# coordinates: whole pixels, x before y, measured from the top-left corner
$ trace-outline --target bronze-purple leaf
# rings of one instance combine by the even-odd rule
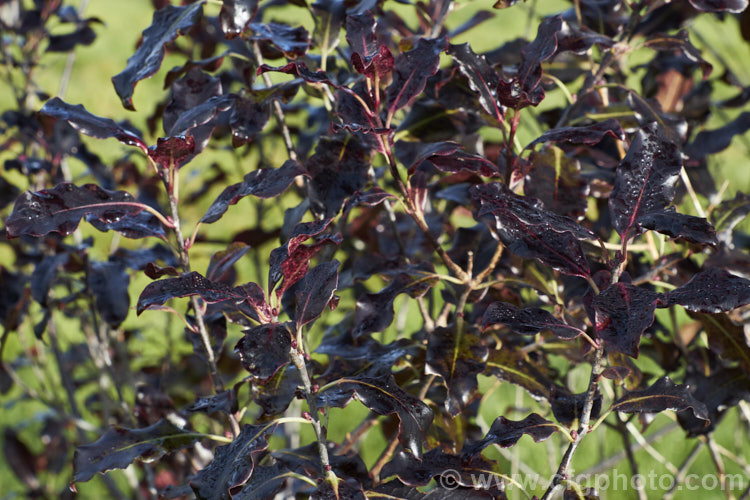
[[[698,62],[701,68],[704,80],[712,73],[713,67],[710,63],[703,58],[699,50],[690,42],[687,30],[682,29],[676,35],[670,36],[661,34],[651,37],[645,42],[645,46],[655,50],[673,53],[679,50],[689,60],[693,62]]]
[[[270,116],[270,108],[267,102],[260,102],[253,98],[240,98],[238,97],[235,102],[230,115],[230,126],[232,130],[232,145],[236,148],[248,143],[259,133],[263,130]]]
[[[624,140],[625,136],[623,131],[618,121],[614,119],[607,119],[607,120],[590,125],[578,127],[563,127],[551,129],[545,132],[539,137],[527,145],[525,149],[528,149],[539,143],[548,142],[570,142],[576,144],[594,145],[598,143],[608,135],[616,139]]]
[[[705,425],[710,424],[706,405],[694,398],[689,387],[685,385],[676,385],[666,376],[661,378],[650,387],[643,390],[629,392],[613,403],[611,410],[627,413],[655,413],[667,410],[681,411],[690,408],[696,417],[705,421]]]
[[[567,156],[561,149],[554,146],[550,146],[534,152],[528,157],[531,167],[524,179],[524,189],[525,195],[537,198],[543,203],[546,208],[558,214],[567,216],[577,220],[581,219],[585,215],[587,208],[587,196],[590,190],[589,184],[581,174],[581,168],[580,163],[576,158]]]
[[[610,347],[624,354],[634,357],[638,357],[638,348],[642,334],[653,323],[658,294],[647,289],[634,286],[627,283],[619,282],[611,285],[594,298],[592,305],[595,315],[595,328],[598,336]]]
[[[176,137],[158,138],[156,146],[151,146],[148,151],[148,155],[156,164],[165,169],[172,167],[180,167],[195,153],[196,147],[195,139],[191,136],[174,136]]]
[[[245,484],[252,476],[260,453],[268,448],[268,434],[275,430],[277,424],[259,425],[244,424],[238,436],[229,444],[216,448],[213,460],[191,480],[190,484],[198,498],[215,500],[227,498],[232,498],[230,491],[237,487]]]
[[[359,73],[365,75],[373,80],[376,76],[382,78],[394,68],[394,57],[386,45],[378,45],[375,29],[376,25],[372,12],[368,10],[363,13],[350,15],[346,18],[346,38],[352,51],[351,60],[354,69]]]
[[[236,204],[243,197],[251,195],[261,198],[272,198],[284,192],[296,177],[305,173],[304,169],[296,162],[288,159],[279,169],[258,169],[246,175],[243,182],[227,187],[212,204],[201,219],[201,223],[213,223],[221,218],[230,205]]]
[[[212,281],[223,282],[230,285],[233,283],[233,278],[229,279],[232,274],[233,265],[250,250],[250,246],[242,242],[234,242],[227,247],[224,251],[217,252],[212,256],[206,272],[206,278]]]
[[[201,435],[176,426],[167,420],[163,419],[148,427],[139,429],[131,429],[118,426],[114,426],[107,431],[95,442],[80,446],[76,449],[73,462],[74,474],[73,481],[78,482],[89,481],[96,473],[100,473],[117,468],[126,468],[139,458],[144,459],[154,459],[165,453],[191,446]]]
[[[292,343],[292,334],[290,330],[291,324],[287,323],[272,323],[260,325],[245,331],[243,336],[235,346],[235,350],[239,355],[242,366],[254,377],[263,382],[270,379],[285,365],[290,361],[290,350]]]
[[[543,418],[536,413],[532,413],[522,420],[518,421],[513,421],[500,416],[495,420],[486,435],[482,440],[475,442],[467,443],[462,450],[462,457],[465,459],[471,459],[491,444],[496,444],[501,447],[510,447],[516,444],[521,437],[525,434],[530,435],[535,442],[540,442],[547,439],[558,430],[557,426],[553,423]]]
[[[568,390],[557,385],[553,385],[550,392],[549,401],[554,416],[561,424],[569,427],[581,418],[588,394],[587,392],[573,394]],[[597,419],[600,413],[602,404],[602,397],[597,388],[595,393],[591,410],[591,419]]]
[[[565,274],[586,277],[590,275],[590,269],[579,240],[583,239],[592,240],[597,238],[591,232],[571,219],[546,210],[537,199],[517,195],[500,182],[473,186],[469,191],[474,201],[474,215],[477,220],[484,221],[510,251],[522,257],[538,259],[543,263]]]
[[[398,438],[404,447],[410,451],[413,456],[422,458],[422,445],[425,439],[426,433],[433,419],[433,411],[419,399],[400,388],[395,381],[391,372],[387,372],[376,376],[361,375],[354,377],[342,377],[332,382],[326,390],[319,392],[316,396],[320,407],[331,406],[344,407],[349,403],[354,395],[367,407],[372,411],[380,415],[388,415],[396,413],[400,421]]]
[[[295,310],[292,316],[298,327],[313,321],[325,310],[332,298],[338,284],[338,273],[339,261],[335,260],[317,266],[308,271],[306,275],[300,280],[294,290]]]
[[[535,335],[541,331],[548,330],[558,337],[566,339],[571,339],[585,333],[579,329],[567,324],[542,308],[525,308],[521,309],[511,304],[502,302],[495,302],[488,307],[483,316],[482,321],[483,328],[496,324],[505,324],[515,332],[522,335]]]
[[[662,213],[673,200],[675,192],[675,184],[682,165],[679,151],[676,145],[664,137],[654,122],[640,129],[631,144],[625,157],[617,167],[615,184],[609,199],[609,211],[615,228],[622,238],[632,238],[641,232],[640,219],[647,214]]]
[[[219,19],[222,30],[229,39],[241,35],[250,22],[254,17],[258,9],[258,0],[223,0],[221,9],[219,15]]]
[[[678,304],[693,312],[712,313],[727,312],[750,303],[750,280],[740,277],[718,268],[709,268],[703,270],[694,276],[687,284],[663,294],[660,298],[660,306],[664,307]]]
[[[476,393],[478,386],[477,375],[483,372],[488,355],[488,348],[482,340],[475,332],[467,331],[457,334],[455,327],[451,328],[437,328],[427,336],[426,373],[441,375],[448,389],[448,396],[445,401],[445,408],[451,416],[455,417],[465,410],[470,403],[480,395]]]
[[[218,413],[223,413],[228,415],[237,412],[238,408],[238,402],[236,392],[237,388],[235,385],[235,389],[226,390],[214,395],[196,398],[194,402],[182,411],[189,413],[201,412],[209,414]]]
[[[449,45],[447,52],[451,56],[461,72],[468,80],[470,88],[478,94],[479,103],[485,110],[489,114],[498,120],[502,119],[503,113],[497,101],[497,88],[500,81],[500,78],[494,68],[490,66],[484,56],[474,53],[469,44],[465,43],[460,45]]]
[[[108,118],[104,118],[91,114],[81,105],[71,105],[56,97],[46,102],[39,112],[42,115],[49,116],[55,119],[67,121],[73,128],[86,135],[100,139],[115,138],[122,143],[138,147],[146,153],[148,148],[141,138],[132,131],[127,129]]]
[[[400,55],[396,58],[393,70],[393,81],[385,90],[386,105],[390,114],[412,103],[424,89],[428,78],[436,73],[439,67],[440,55],[447,47],[447,42],[445,38],[434,39],[420,38],[413,49]]]
[[[190,28],[201,18],[203,2],[196,2],[188,5],[179,7],[168,5],[154,13],[151,26],[143,32],[143,40],[133,56],[128,59],[126,67],[122,72],[112,78],[115,89],[125,108],[131,110],[135,109],[132,102],[132,98],[135,86],[139,81],[151,76],[158,71],[166,51],[165,45],[174,39],[181,33]]]
[[[50,232],[57,232],[63,235],[68,235],[76,229],[82,217],[92,215],[104,224],[109,224],[135,216],[148,207],[138,202],[128,192],[107,190],[90,183],[80,187],[69,183],[62,183],[51,189],[35,192],[25,192],[16,200],[13,211],[7,221],[6,229],[9,238],[25,235],[42,236]]]
[[[259,67],[257,71],[258,75],[268,72],[279,72],[292,75],[301,78],[307,83],[319,85],[324,84],[329,85],[335,88],[342,88],[332,80],[323,70],[311,71],[304,62],[298,61],[294,61],[282,66],[274,67],[264,64]]]
[[[135,239],[139,239],[149,237],[157,237],[167,242],[168,237],[164,225],[151,213],[144,211],[139,213],[118,219],[105,222],[99,219],[95,213],[90,213],[84,216],[84,220],[100,231],[105,232],[112,230],[117,232],[128,238]]]

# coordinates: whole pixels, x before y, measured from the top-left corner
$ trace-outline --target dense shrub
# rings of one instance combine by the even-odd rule
[[[750,358],[747,330],[748,236],[742,230],[750,199],[737,189],[747,175],[718,179],[715,161],[750,125],[745,107],[750,94],[722,52],[693,29],[700,18],[721,18],[739,44],[747,1],[631,2],[623,0],[576,0],[557,15],[540,16],[536,3],[487,2],[348,0],[230,0],[173,5],[156,0],[152,23],[112,84],[125,109],[136,110],[139,81],[155,75],[168,90],[147,116],[144,130],[42,92],[35,81],[49,52],[69,52],[95,42],[101,22],[55,0],[11,1],[0,4],[6,82],[15,99],[1,115],[6,176],[0,179],[5,230],[0,287],[5,456],[19,494],[57,498],[77,491],[89,497],[306,498],[497,498],[519,495],[574,498],[671,496],[694,484],[688,473],[716,474],[725,495],[747,495],[748,473]],[[592,475],[625,471],[628,479],[654,471],[657,460],[671,481],[631,483],[617,492]],[[482,50],[504,26],[529,22],[530,35]],[[746,171],[748,151],[738,147],[733,162]],[[115,97],[108,89],[90,88],[102,102]],[[160,70],[166,53],[181,64]]]

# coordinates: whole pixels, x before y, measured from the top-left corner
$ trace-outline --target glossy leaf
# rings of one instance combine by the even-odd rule
[[[441,375],[448,389],[448,396],[445,401],[445,409],[451,416],[456,417],[477,397],[477,375],[483,372],[488,355],[488,349],[484,342],[473,332],[465,331],[460,335],[456,334],[455,328],[437,328],[428,335],[425,365],[426,373]]]
[[[240,433],[230,444],[217,447],[212,462],[196,474],[195,478],[190,481],[190,485],[199,499],[218,500],[232,497],[229,491],[246,483],[253,474],[259,454],[268,447],[268,439],[267,435],[275,429],[276,425],[254,425],[244,424],[241,429]]]
[[[440,53],[446,49],[448,44],[444,38],[434,39],[420,38],[413,49],[400,55],[396,58],[393,70],[393,82],[385,89],[385,97],[386,105],[390,114],[412,103],[424,89],[428,78],[436,73],[439,67]]]
[[[503,184],[493,183],[471,187],[470,193],[475,202],[474,215],[477,220],[484,221],[510,251],[522,257],[538,259],[543,263],[563,273],[585,277],[590,275],[589,265],[583,252],[579,239],[595,239],[594,235],[571,219],[545,210],[539,201],[532,198],[520,196],[513,193]]]
[[[289,476],[289,471],[278,464],[268,466],[260,465],[253,468],[252,475],[247,481],[242,489],[232,495],[232,500],[255,500],[265,498],[274,498],[277,493],[284,487]]]
[[[189,413],[201,412],[209,414],[219,413],[230,414],[237,412],[238,408],[238,402],[235,390],[226,390],[217,394],[203,397],[199,397],[190,405],[183,410]]]
[[[57,232],[63,235],[68,235],[76,229],[82,217],[90,215],[105,225],[114,223],[137,215],[147,207],[134,199],[132,195],[123,191],[109,191],[92,184],[88,184],[79,187],[69,183],[62,183],[51,189],[35,192],[25,192],[16,201],[13,211],[7,221],[7,233],[10,238],[26,235],[41,236],[51,232]]]
[[[709,422],[707,426],[705,420],[698,417],[690,410],[677,411],[678,421],[683,429],[687,430],[689,437],[704,435],[713,431],[728,409],[734,407],[739,401],[750,397],[750,380],[747,369],[743,372],[743,368],[727,368],[721,367],[709,375],[694,370],[686,376],[685,381],[693,391],[691,396],[706,405]]]
[[[477,459],[469,463],[464,462],[461,457],[449,454],[439,449],[434,449],[424,454],[421,460],[413,455],[403,451],[399,453],[388,463],[382,469],[382,477],[397,475],[403,483],[414,488],[427,485],[432,479],[438,477],[438,484],[454,487],[460,486],[475,488],[475,478],[480,474],[492,470],[491,465],[483,460]],[[496,483],[490,481],[488,484],[490,492],[499,493],[496,489]]]
[[[290,362],[290,350],[292,343],[292,333],[289,324],[273,323],[258,326],[244,332],[244,335],[236,345],[235,350],[239,355],[241,364],[252,376],[264,381],[273,377],[279,369]]]
[[[298,163],[288,159],[279,169],[258,169],[246,175],[243,182],[227,187],[212,204],[199,222],[206,223],[212,223],[218,221],[223,215],[230,205],[236,204],[243,197],[251,195],[261,198],[272,198],[284,192],[297,176],[305,173]]]
[[[195,153],[196,147],[195,139],[191,136],[179,137],[159,138],[156,145],[149,148],[148,154],[154,162],[162,168],[167,169],[171,166],[180,167]]]
[[[653,323],[658,294],[647,289],[621,282],[610,285],[593,299],[592,306],[595,312],[595,329],[597,334],[607,345],[621,353],[634,357],[638,356],[638,348],[641,337],[647,328]]]
[[[561,424],[569,428],[573,426],[576,421],[580,421],[588,394],[587,392],[573,394],[566,389],[557,386],[553,386],[550,395],[549,401],[554,416]],[[600,415],[602,403],[602,397],[597,388],[594,397],[591,412],[591,420],[597,419]]]
[[[542,366],[533,363],[527,353],[511,348],[490,350],[487,362],[488,371],[500,378],[523,388],[536,399],[545,398],[549,399],[554,382],[541,370]]]
[[[353,377],[342,377],[333,382],[329,388],[318,393],[317,398],[319,406],[323,407],[328,406],[345,407],[355,395],[362,403],[372,411],[380,415],[388,415],[396,413],[400,420],[398,439],[404,447],[410,451],[415,457],[421,457],[425,434],[433,419],[433,412],[427,405],[414,396],[406,392],[397,385],[392,374],[388,373],[375,377],[364,375]]]
[[[550,331],[559,338],[572,339],[584,333],[579,329],[569,325],[557,318],[547,311],[539,308],[528,308],[520,309],[511,304],[502,302],[493,302],[486,310],[482,319],[482,325],[485,329],[489,326],[495,324],[504,324],[511,328],[514,332],[523,335],[534,335],[542,331]]]
[[[723,151],[730,145],[733,138],[738,135],[741,135],[750,130],[750,112],[742,112],[736,119],[720,128],[712,130],[705,130],[698,133],[693,140],[685,148],[685,153],[692,158],[698,160],[703,159],[710,155]]]
[[[655,123],[640,129],[633,140],[624,159],[618,164],[614,188],[609,199],[609,209],[614,227],[622,238],[631,238],[643,231],[639,226],[642,217],[656,213],[661,214],[673,200],[675,192],[675,184],[682,165],[679,151],[675,145],[662,136]]]
[[[267,102],[258,101],[250,98],[237,98],[231,110],[230,121],[230,126],[232,130],[232,145],[236,148],[248,143],[258,135],[263,129],[268,121],[270,114],[270,108]]]
[[[610,136],[615,139],[624,140],[625,136],[618,121],[614,119],[607,119],[607,120],[586,126],[576,127],[563,127],[551,129],[545,132],[539,137],[527,145],[525,149],[528,149],[539,143],[550,142],[568,142],[576,144],[594,145],[603,140],[606,136]]]
[[[693,312],[712,313],[727,312],[750,303],[750,280],[745,279],[718,268],[708,268],[695,275],[687,284],[663,294],[660,298],[661,305],[666,306],[678,304]]]
[[[49,116],[57,120],[63,120],[70,124],[73,128],[86,135],[100,139],[115,138],[122,143],[138,147],[143,151],[147,153],[147,146],[136,133],[120,125],[108,118],[104,118],[91,114],[81,105],[71,105],[56,97],[45,103],[39,113],[45,116]]]
[[[95,442],[85,445],[79,446],[76,450],[73,461],[74,475],[72,479],[76,482],[87,482],[97,473],[101,473],[117,468],[125,468],[129,466],[137,459],[154,459],[168,452],[191,446],[201,435],[178,427],[167,420],[163,419],[148,427],[139,429],[132,429],[116,426],[112,427]]]
[[[351,60],[353,66],[356,71],[372,79],[376,77],[383,78],[393,70],[395,60],[387,46],[378,44],[376,33],[376,24],[372,13],[368,9],[365,13],[349,15],[346,20],[346,38],[352,51]]]
[[[547,439],[558,430],[556,425],[535,413],[532,413],[522,420],[518,421],[509,420],[502,416],[498,416],[483,439],[479,441],[466,444],[462,451],[462,457],[471,459],[478,454],[484,449],[492,443],[504,448],[514,446],[524,434],[529,435],[536,442],[540,442]]]
[[[283,449],[272,452],[273,458],[290,469],[311,478],[319,478],[322,470],[320,456],[317,443],[312,443],[295,449]],[[368,469],[360,457],[354,451],[345,454],[329,453],[329,459],[330,465],[338,477],[342,479],[340,486],[347,480],[353,480],[369,486],[372,482],[368,474]],[[334,446],[328,446],[331,451],[335,450]]]
[[[681,30],[674,36],[657,35],[650,38],[645,42],[646,46],[655,50],[668,52],[672,53],[679,50],[686,58],[692,62],[696,62],[700,65],[704,79],[708,78],[713,69],[712,65],[702,57],[700,51],[690,42],[687,30]]]
[[[678,213],[671,207],[663,212],[649,213],[642,216],[639,221],[640,225],[644,228],[653,230],[671,237],[676,238],[683,239],[692,243],[704,245],[716,246],[718,243],[715,230],[711,224],[705,219]]]
[[[111,231],[116,231],[127,238],[138,239],[149,237],[155,237],[167,242],[168,236],[165,227],[153,214],[145,211],[113,220],[102,221],[95,212],[84,215],[84,220],[100,231],[104,232]]]
[[[295,310],[292,316],[298,327],[315,320],[325,309],[329,304],[338,285],[338,273],[339,261],[334,261],[321,264],[309,270],[301,281],[299,281],[294,290]]]
[[[472,90],[478,94],[479,102],[486,112],[497,119],[501,118],[503,114],[501,109],[497,101],[497,88],[500,81],[500,78],[494,68],[489,65],[485,57],[474,53],[469,44],[465,43],[460,45],[449,45],[447,52],[451,56],[461,72],[467,79]]]
[[[750,214],[750,196],[737,191],[735,198],[721,202],[711,213],[711,220],[717,232],[717,239],[731,248],[735,245],[732,240],[732,233],[734,228]]]
[[[212,256],[206,272],[206,278],[212,281],[219,281],[229,284],[233,284],[233,279],[229,279],[232,270],[235,263],[240,259],[250,250],[249,246],[242,242],[236,242],[231,244],[223,251],[217,252]]]
[[[677,411],[691,409],[696,417],[704,421],[707,426],[709,422],[706,405],[693,397],[688,387],[684,385],[676,385],[667,377],[662,377],[649,388],[643,390],[630,392],[613,403],[612,410],[627,413],[656,413],[667,410],[673,410]]]
[[[219,19],[222,30],[228,39],[241,35],[255,15],[258,9],[258,0],[223,0],[221,9],[219,15]]]
[[[518,109],[531,105],[536,106],[544,99],[545,93],[541,86],[542,70],[541,63],[551,57],[557,51],[557,33],[563,28],[563,22],[561,16],[556,16],[545,19],[540,25],[535,40],[525,47],[522,51],[521,57],[522,61],[517,73],[509,82],[501,79],[498,84],[497,93],[499,102],[505,106]]]
[[[126,67],[122,72],[112,78],[115,89],[125,108],[131,110],[135,109],[132,102],[132,98],[135,86],[138,82],[153,75],[159,68],[166,52],[165,45],[173,40],[181,33],[192,27],[202,16],[203,2],[199,1],[182,7],[168,5],[154,13],[151,26],[143,32],[143,41],[134,54],[128,59]]]

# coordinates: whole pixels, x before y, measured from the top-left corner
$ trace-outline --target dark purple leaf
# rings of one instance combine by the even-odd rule
[[[642,227],[653,230],[671,237],[676,238],[683,239],[692,243],[714,246],[718,244],[715,229],[706,219],[678,213],[671,207],[663,212],[647,213],[639,219],[639,223]]]
[[[690,61],[699,63],[703,74],[704,79],[708,78],[713,69],[712,65],[703,58],[699,50],[690,42],[687,30],[680,30],[675,36],[669,36],[661,34],[651,37],[645,42],[645,46],[658,51],[674,52],[679,51]]]
[[[227,187],[212,204],[200,221],[202,223],[213,223],[221,218],[230,205],[236,204],[241,198],[251,195],[261,198],[272,198],[284,192],[297,176],[305,173],[304,169],[297,163],[288,159],[279,169],[258,169],[246,175],[243,182]]]
[[[95,298],[96,309],[100,317],[113,329],[117,329],[127,316],[130,308],[130,298],[128,290],[130,279],[123,264],[119,262],[105,262],[89,261],[89,267],[87,275],[87,282],[90,289]]]
[[[592,46],[596,45],[604,49],[611,48],[615,45],[615,41],[611,38],[585,26],[572,26],[563,20],[563,25],[561,31],[556,35],[557,41],[557,54],[564,52],[569,51],[582,55],[586,53]]]
[[[313,321],[322,313],[333,297],[333,292],[337,289],[339,260],[321,264],[309,270],[305,276],[297,284],[294,290],[295,310],[292,316],[298,327]]]
[[[437,328],[427,336],[426,373],[436,374],[442,377],[448,389],[448,396],[445,401],[446,410],[451,416],[455,417],[465,410],[474,399],[479,397],[477,375],[483,372],[488,355],[488,349],[484,342],[475,333],[467,331],[457,334],[454,328]]]
[[[86,135],[100,139],[115,138],[125,144],[139,147],[142,151],[147,152],[147,146],[140,137],[133,132],[119,125],[111,119],[99,117],[90,113],[81,105],[71,105],[56,97],[45,103],[39,113],[60,120],[67,121],[73,128]]]
[[[720,128],[708,131],[702,131],[696,135],[693,141],[685,147],[685,154],[696,160],[701,160],[711,155],[722,151],[728,147],[735,136],[741,135],[750,130],[750,112],[743,112],[734,120],[728,124]]]
[[[739,13],[743,11],[748,7],[748,0],[690,0],[691,5],[698,10],[709,12],[722,12]]]
[[[223,0],[219,16],[222,30],[228,39],[241,35],[250,22],[255,16],[258,9],[258,0]]]
[[[346,214],[354,207],[361,206],[373,207],[378,205],[389,199],[396,199],[396,196],[376,186],[364,192],[355,192],[353,196],[349,197],[343,207],[343,213]]]
[[[641,218],[652,213],[662,213],[673,200],[675,192],[675,184],[682,165],[680,154],[675,144],[664,138],[654,123],[639,130],[631,144],[625,157],[618,165],[614,187],[609,199],[609,209],[614,227],[623,239],[630,239],[638,234],[643,230],[639,227]]]
[[[727,312],[750,303],[750,280],[745,279],[718,268],[708,268],[695,275],[687,284],[663,294],[660,298],[660,306],[664,307],[678,304],[693,312],[712,313]]]
[[[527,145],[525,149],[528,149],[539,143],[550,142],[570,142],[576,144],[594,145],[598,143],[608,135],[616,139],[624,140],[625,136],[618,121],[614,119],[608,119],[602,122],[598,122],[592,125],[577,127],[562,127],[549,130]]]
[[[210,72],[215,71],[220,67],[227,54],[226,52],[216,56],[199,60],[190,60],[181,66],[176,66],[167,72],[164,83],[164,89],[169,88],[181,77],[191,70],[195,68]]]
[[[257,384],[258,396],[256,402],[262,409],[264,415],[275,416],[286,411],[286,410],[302,385],[302,381],[298,371],[293,365],[289,364],[283,367],[269,380],[262,384]]]
[[[331,53],[337,46],[339,42],[339,33],[342,25],[345,19],[347,6],[345,0],[318,0],[310,6],[315,22],[314,39],[319,48],[327,53]]]
[[[700,369],[690,370],[684,382],[693,390],[692,397],[706,405],[709,422],[708,426],[704,419],[696,417],[692,411],[686,410],[677,412],[678,422],[687,431],[690,438],[712,432],[723,417],[726,411],[737,405],[739,401],[750,397],[750,379],[742,368],[726,368],[721,366],[709,375],[704,374]]]
[[[180,168],[195,152],[196,146],[195,139],[191,136],[175,136],[177,137],[159,138],[156,145],[149,148],[148,154],[154,162],[162,168],[167,169],[172,166]]]
[[[301,78],[307,83],[315,85],[329,85],[335,88],[343,88],[330,79],[327,73],[321,70],[311,71],[304,62],[298,61],[294,61],[282,66],[274,67],[264,64],[259,67],[257,71],[258,75],[268,72],[279,72],[292,75]]]
[[[388,463],[382,468],[381,477],[388,477],[396,474],[403,483],[415,489],[428,484],[433,478],[437,478],[437,483],[446,488],[454,489],[460,486],[473,489],[478,486],[476,480],[486,474],[490,477],[485,488],[488,493],[493,493],[498,498],[503,498],[502,491],[498,488],[502,481],[492,481],[492,465],[481,459],[475,459],[467,464],[460,456],[449,454],[439,448],[428,451],[421,460],[406,452],[401,451]],[[461,498],[455,494],[451,498]],[[425,498],[433,498],[429,496]]]
[[[474,215],[477,220],[485,220],[490,228],[510,251],[522,257],[537,259],[563,273],[585,277],[590,275],[589,266],[582,249],[579,239],[597,239],[592,233],[569,218],[545,210],[539,200],[514,194],[502,183],[493,183],[471,187],[470,193],[475,202]]]
[[[170,129],[169,135],[193,137],[196,144],[195,149],[199,152],[204,149],[220,115],[230,109],[233,105],[235,101],[235,96],[230,95],[226,96],[214,96],[190,109],[180,114]]]
[[[301,26],[294,28],[285,24],[271,23],[264,24],[258,23],[252,23],[248,26],[252,31],[254,35],[247,37],[251,40],[263,41],[271,44],[283,52],[284,56],[291,59],[295,59],[306,54],[310,44],[310,36],[307,30]]]
[[[599,337],[609,346],[615,350],[633,357],[638,357],[638,348],[642,334],[653,323],[658,294],[644,288],[640,288],[623,282],[619,282],[611,285],[594,298],[592,305],[595,315],[595,329]]]
[[[466,444],[462,451],[462,456],[464,460],[471,459],[491,444],[496,444],[502,448],[514,446],[525,433],[531,436],[535,442],[540,442],[547,439],[558,430],[556,425],[533,412],[521,421],[515,421],[509,420],[502,416],[497,417],[484,438],[480,441]]]
[[[528,308],[520,309],[511,304],[502,302],[495,302],[488,307],[482,318],[482,325],[485,329],[489,326],[495,324],[505,324],[515,332],[522,335],[534,335],[547,329],[560,338],[571,339],[585,333],[579,329],[569,325],[557,318],[547,311],[539,308]]]
[[[322,467],[317,443],[312,443],[295,449],[281,449],[272,452],[273,458],[290,469],[311,478],[320,478]],[[359,456],[354,452],[343,454],[335,453],[336,447],[330,442],[329,447],[329,462],[334,472],[340,478],[346,480],[351,479],[363,485],[371,485],[372,481],[369,476],[367,467]],[[346,482],[341,481],[340,486]]]
[[[68,52],[73,50],[78,45],[82,45],[87,46],[92,44],[96,38],[96,34],[89,24],[81,26],[71,33],[63,35],[53,35],[49,36],[49,44],[46,50],[48,52]]]
[[[268,448],[268,439],[267,435],[275,430],[277,424],[261,425],[254,425],[244,424],[241,429],[240,434],[229,444],[217,447],[214,454],[214,459],[190,481],[190,485],[198,498],[216,500],[234,497],[229,492],[233,489],[246,483],[252,476],[260,453]]]
[[[743,325],[739,325],[732,321],[727,314],[705,314],[688,312],[688,315],[699,322],[703,328],[707,337],[709,349],[725,359],[739,362],[740,368],[750,374],[750,345],[746,338]]]
[[[479,102],[487,113],[499,120],[503,114],[497,102],[497,88],[500,81],[500,78],[494,68],[490,66],[483,55],[479,55],[473,52],[469,44],[465,43],[460,45],[450,45],[447,51],[452,57],[461,72],[467,79],[471,89],[479,95]]]
[[[173,266],[169,266],[163,267],[157,265],[149,261],[145,266],[143,270],[145,275],[153,280],[158,279],[166,275],[171,276],[179,276],[180,272]]]
[[[232,130],[232,145],[236,148],[246,144],[252,140],[265,127],[270,115],[270,108],[267,102],[263,102],[257,101],[253,98],[237,98],[231,111],[230,120],[230,126]]]
[[[393,302],[398,295],[406,293],[413,298],[423,296],[429,289],[437,284],[439,280],[435,275],[433,265],[428,263],[412,266],[402,272],[398,272],[387,287],[377,293],[365,293],[358,298],[354,315],[354,325],[353,336],[357,337],[375,332],[384,331],[392,322],[394,318]]]
[[[69,183],[62,183],[51,189],[37,192],[25,192],[16,201],[13,211],[7,221],[7,233],[9,238],[25,235],[42,236],[53,231],[65,235],[72,233],[78,226],[81,218],[89,214],[95,217],[104,224],[111,224],[136,215],[148,207],[138,202],[130,194],[123,191],[109,191],[90,183],[80,187]]]
[[[212,256],[206,272],[206,278],[212,281],[219,282],[223,282],[230,285],[233,284],[233,277],[229,280],[234,264],[250,250],[249,246],[241,242],[236,242],[231,244],[223,251],[216,253]]]
[[[127,238],[138,239],[149,237],[157,237],[167,242],[168,236],[164,227],[160,221],[152,214],[143,210],[142,212],[109,222],[104,222],[99,219],[96,214],[91,213],[84,216],[84,220],[100,231],[105,232],[112,230],[118,232]]]
[[[242,366],[254,377],[264,382],[271,378],[284,366],[290,362],[290,350],[292,343],[292,334],[290,330],[291,324],[272,323],[258,326],[244,332],[244,337],[235,345],[235,350],[239,355]]]
[[[198,295],[207,303],[214,303],[231,300],[236,307],[240,307],[246,302],[262,319],[271,316],[266,312],[267,307],[263,293],[257,284],[251,283],[233,288],[222,283],[213,282],[194,271],[178,278],[171,278],[150,283],[142,292],[138,300],[137,309],[138,315],[150,307],[163,305],[167,300],[178,297]]]
[[[695,416],[705,421],[705,425],[709,424],[708,412],[705,404],[695,399],[691,393],[690,388],[685,385],[676,385],[667,377],[662,377],[650,387],[644,390],[629,392],[613,403],[611,410],[627,413],[656,413],[668,410],[682,411],[691,408]]]
[[[192,119],[193,123],[209,121],[215,112],[209,103],[215,103],[223,94],[221,81],[216,77],[210,75],[196,66],[189,69],[184,76],[170,85],[169,98],[164,108],[163,115],[163,128],[167,136],[183,135],[187,132],[185,124],[189,124],[188,120]],[[196,131],[191,131],[191,135],[198,136],[196,142],[202,143],[210,133],[210,128],[201,128]],[[179,126],[178,121],[182,122]]]
[[[379,50],[376,32],[376,23],[372,11],[367,11],[360,14],[355,14],[347,16],[346,21],[346,39],[352,52],[357,54],[366,61],[369,61]]]
[[[575,422],[581,418],[588,394],[586,391],[578,394],[572,394],[566,389],[554,386],[551,388],[549,400],[553,414],[558,421],[563,425],[570,428]],[[591,420],[599,418],[602,402],[602,397],[597,388],[595,395],[591,411]]]
[[[174,254],[171,249],[160,243],[158,243],[149,248],[143,248],[131,250],[123,248],[118,248],[114,255],[110,257],[110,260],[116,260],[123,263],[127,267],[134,270],[144,270],[147,264],[162,260],[166,264],[172,266],[178,266],[177,258]]]
[[[203,2],[197,2],[181,7],[167,5],[154,13],[151,26],[143,32],[143,39],[133,56],[128,59],[126,67],[122,72],[112,78],[115,89],[125,108],[131,110],[135,109],[132,102],[132,98],[135,86],[138,82],[153,75],[159,68],[166,52],[165,45],[173,40],[181,33],[192,27],[202,16]]]
[[[148,427],[140,429],[130,429],[118,426],[113,426],[96,441],[90,444],[79,446],[75,452],[73,465],[75,482],[87,482],[97,473],[101,473],[116,468],[126,468],[138,458],[153,460],[165,453],[190,446],[197,440],[200,435],[178,427],[167,420],[163,419]]]
[[[207,414],[222,413],[229,415],[238,411],[238,402],[235,390],[226,390],[217,394],[209,396],[196,398],[195,402],[188,406],[182,411],[189,413],[202,412]]]
[[[232,500],[252,500],[274,498],[287,482],[290,472],[279,464],[275,464],[270,466],[261,465],[253,467],[252,475],[247,481],[242,489],[236,493],[232,493]]]
[[[590,190],[588,182],[583,178],[580,171],[581,167],[579,161],[566,155],[562,150],[553,146],[544,148],[538,152],[532,152],[528,159],[531,167],[525,177],[524,184],[524,191],[526,195],[536,198],[543,202],[544,206],[555,213],[576,219],[580,219],[585,215],[587,208],[587,196]]]
[[[380,415],[388,415],[396,413],[400,420],[398,437],[401,444],[415,456],[422,458],[422,444],[425,439],[426,432],[433,420],[433,412],[427,405],[414,396],[406,392],[397,385],[392,375],[389,371],[384,374],[374,377],[363,375],[355,377],[342,377],[329,384],[329,388],[316,394],[319,407],[335,406],[340,407],[346,406],[354,395],[370,410]]]
[[[557,36],[563,27],[562,17],[558,15],[546,19],[539,25],[537,35],[534,41],[527,45],[522,52],[522,61],[517,73],[509,83],[501,79],[498,84],[497,91],[497,96],[500,103],[506,106],[518,109],[531,105],[537,106],[544,98],[545,92],[541,86],[542,70],[541,63],[554,55],[557,50]]]
[[[41,305],[47,305],[48,294],[52,283],[58,274],[59,268],[68,262],[70,256],[67,252],[58,254],[46,256],[41,262],[37,263],[31,275],[30,286],[31,296]]]
[[[436,73],[439,67],[440,55],[448,46],[446,38],[434,39],[420,38],[413,49],[400,55],[396,58],[393,70],[393,81],[385,90],[386,105],[390,114],[412,103],[424,89],[428,78]]]
[[[0,266],[0,320],[7,331],[13,331],[18,327],[26,312],[29,298],[26,286],[29,278],[20,272],[16,273],[10,271],[4,266]]]
[[[306,167],[311,179],[308,185],[308,191],[312,211],[327,218],[334,217],[341,209],[347,197],[364,188],[368,181],[368,172],[371,166],[371,158],[372,152],[369,147],[355,136],[339,132],[331,137],[321,137],[315,152],[306,162]]]

